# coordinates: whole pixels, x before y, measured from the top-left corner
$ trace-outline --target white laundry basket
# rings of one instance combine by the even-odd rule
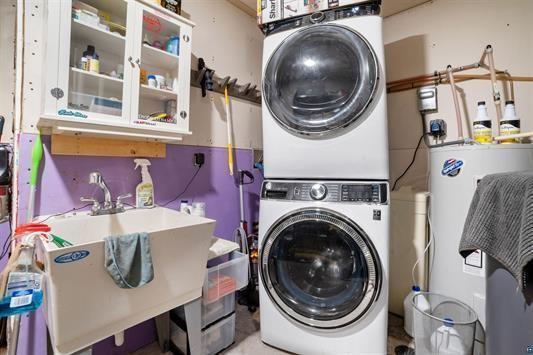
[[[443,295],[427,292],[423,292],[413,296],[413,306],[415,349],[416,355],[472,355],[474,345],[477,316],[474,310],[467,305],[455,299]]]

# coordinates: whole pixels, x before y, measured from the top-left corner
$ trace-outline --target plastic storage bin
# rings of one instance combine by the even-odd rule
[[[69,108],[71,109],[94,112],[117,116],[121,116],[122,112],[122,103],[120,100],[96,96],[72,91],[69,98]]]
[[[203,329],[209,326],[222,318],[227,316],[235,311],[235,292],[227,295],[214,302],[207,304],[202,303],[201,310],[201,328]],[[185,322],[185,313],[183,307],[179,307],[171,311],[175,313],[181,320]]]
[[[413,306],[415,349],[416,355],[471,355],[473,351],[477,318],[475,311],[467,305],[455,299],[443,295],[432,293],[422,292],[413,296]]]
[[[207,304],[202,304],[202,329],[224,317],[225,317],[235,311],[235,292],[227,295],[214,302]]]
[[[232,345],[235,337],[235,314],[234,314],[214,324],[203,331],[202,332],[202,337],[201,341],[202,345],[202,354],[209,355],[216,354]],[[187,353],[187,336],[185,332],[171,321],[171,340],[183,353]]]
[[[203,303],[207,305],[218,300],[223,297],[247,286],[248,282],[248,273],[249,269],[248,262],[248,256],[235,250],[229,255],[229,260],[218,265],[208,268],[206,279],[203,288]]]

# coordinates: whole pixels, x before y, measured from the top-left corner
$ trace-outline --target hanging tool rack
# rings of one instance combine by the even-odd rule
[[[214,91],[223,95],[226,86],[228,89],[228,94],[233,97],[251,102],[257,104],[261,104],[261,91],[257,89],[257,85],[253,85],[250,83],[242,84],[238,84],[238,79],[227,76],[222,78],[216,75],[214,70],[206,67],[202,58],[199,58],[199,63],[198,70],[191,70],[191,86],[197,87],[203,89],[203,96],[205,96],[205,90]]]

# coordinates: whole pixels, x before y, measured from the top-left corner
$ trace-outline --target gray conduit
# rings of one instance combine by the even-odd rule
[[[426,122],[426,118],[425,114],[421,112],[422,124],[424,135],[424,142],[428,148],[436,148],[454,145],[473,145],[478,143],[474,140],[470,138],[460,138],[462,139],[452,141],[435,144],[432,144],[429,140],[429,135]]]

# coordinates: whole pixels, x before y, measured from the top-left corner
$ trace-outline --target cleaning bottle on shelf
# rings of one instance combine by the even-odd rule
[[[490,144],[492,140],[492,122],[488,115],[487,109],[485,101],[478,102],[477,113],[476,119],[473,123],[473,132],[474,140],[479,143],[484,144]]]
[[[6,317],[33,311],[39,308],[42,303],[43,297],[43,290],[44,274],[35,263],[34,254],[34,246],[24,244],[17,247],[2,274],[2,281],[0,285],[1,293],[3,297],[0,301],[0,317]]]
[[[154,207],[154,189],[152,179],[149,173],[148,167],[151,165],[150,161],[146,159],[135,159],[134,161],[136,170],[140,165],[141,169],[141,175],[142,181],[137,185],[136,190],[136,208],[150,208]]]
[[[520,133],[520,119],[517,117],[515,107],[514,101],[507,101],[506,103],[504,116],[500,124],[500,135],[502,136],[518,134]],[[519,143],[519,140],[515,139],[508,139],[501,141],[502,144],[506,144]]]

